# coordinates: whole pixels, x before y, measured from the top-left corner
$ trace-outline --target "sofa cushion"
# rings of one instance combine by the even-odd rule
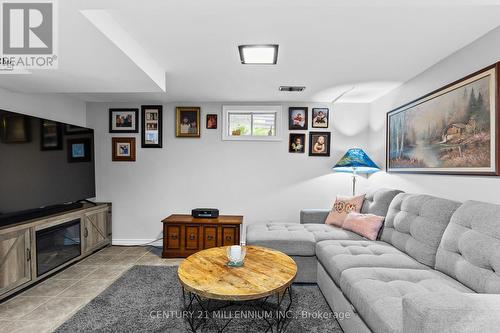
[[[340,285],[340,279],[343,271],[351,268],[362,267],[410,268],[417,269],[426,269],[427,267],[389,244],[381,241],[371,241],[363,240],[359,241],[337,240],[325,241],[319,242],[316,246],[316,255],[319,261],[332,278],[337,285]]]
[[[315,252],[315,246],[316,242],[312,233],[305,230],[303,225],[297,224],[269,224],[256,224],[247,226],[246,239],[246,245],[257,245],[275,249],[283,252],[289,255],[314,256]]]
[[[436,269],[448,274],[470,288],[480,293],[500,293],[500,205],[471,201],[466,201],[454,214],[444,234],[437,253],[436,264]]]
[[[301,224],[270,223],[266,224],[252,224],[247,227],[246,236],[246,244],[251,245],[258,245],[275,249],[283,252],[289,255],[306,256],[314,256],[316,243],[321,240],[338,239],[362,239],[362,237],[352,232],[324,224]]]
[[[459,293],[467,293],[472,291],[453,279],[437,271],[429,269],[424,270],[385,268],[352,268],[343,272],[341,277],[340,286],[344,294],[355,307],[358,313],[374,332],[402,332],[403,325],[402,320],[403,314],[402,301],[404,296],[413,293],[432,293],[436,292]]]
[[[434,268],[436,253],[444,231],[450,220],[452,215],[460,205],[458,202],[426,195],[400,193],[395,197],[390,206],[387,214],[381,240],[391,244],[400,250],[408,254],[420,262]]]
[[[372,214],[386,217],[388,209],[392,201],[397,194],[402,193],[402,191],[398,190],[382,188],[381,189],[373,190],[367,192],[361,209],[361,213],[368,214]]]

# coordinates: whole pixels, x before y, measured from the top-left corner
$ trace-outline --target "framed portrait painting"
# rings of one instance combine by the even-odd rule
[[[141,148],[162,148],[162,105],[142,105],[141,108],[141,124],[142,128],[141,139]]]
[[[289,138],[289,152],[292,153],[304,153],[305,151],[305,134],[301,133],[290,133]]]
[[[77,139],[71,139],[67,140],[67,146],[68,162],[71,163],[83,162],[87,162],[91,161],[92,152],[90,147],[92,147],[90,138],[79,138]]]
[[[315,128],[328,128],[329,126],[329,109],[327,108],[313,108],[312,111],[312,127]]]
[[[131,137],[113,137],[112,140],[112,161],[119,161],[132,162],[136,160],[136,145],[135,138]]]
[[[499,154],[497,152],[499,145],[499,107],[497,98],[499,85],[499,64],[495,64],[446,86],[387,113],[386,167],[388,172],[425,173],[429,174],[498,175]]]
[[[138,133],[138,109],[134,108],[128,109],[118,109],[109,109],[109,133]]]
[[[200,107],[176,107],[176,137],[200,137]]]
[[[290,107],[289,110],[289,130],[307,130],[308,126],[307,122],[308,120],[308,108],[306,107]]]
[[[206,128],[209,129],[217,129],[217,125],[218,115],[216,114],[207,114],[206,117]]]
[[[63,150],[62,135],[62,125],[57,122],[49,120],[41,119],[40,122],[40,148],[42,151],[55,150]]]
[[[330,156],[330,148],[331,132],[309,132],[309,156]]]

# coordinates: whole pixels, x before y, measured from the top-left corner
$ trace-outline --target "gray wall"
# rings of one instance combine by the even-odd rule
[[[161,230],[161,219],[173,213],[188,213],[194,207],[218,207],[223,214],[244,214],[246,223],[277,222],[298,222],[300,209],[307,207],[317,208],[330,207],[336,194],[350,192],[351,180],[349,175],[332,173],[330,169],[348,148],[357,146],[365,148],[368,138],[368,106],[361,104],[354,105],[338,104],[334,105],[306,103],[283,104],[284,140],[280,142],[238,142],[221,140],[221,117],[222,103],[188,103],[184,105],[201,106],[202,114],[202,127],[201,138],[176,138],[174,129],[175,115],[175,104],[164,105],[164,149],[140,149],[140,134],[108,134],[108,109],[112,107],[141,107],[130,103],[122,104],[88,103],[87,108],[87,125],[95,129],[97,200],[113,201],[113,241],[117,244],[129,244],[145,242],[157,238]],[[332,146],[331,157],[310,157],[305,154],[288,154],[288,127],[287,123],[288,106],[302,106],[327,106],[331,109],[330,128],[332,135]],[[112,136],[135,136],[137,141],[137,162],[111,162],[111,140]],[[219,113],[219,128],[215,130],[204,129],[206,113]],[[367,182],[363,179],[359,182],[361,191]]]

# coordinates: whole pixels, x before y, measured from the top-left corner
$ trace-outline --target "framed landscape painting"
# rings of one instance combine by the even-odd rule
[[[495,64],[427,95],[415,101],[387,113],[387,146],[386,163],[388,172],[451,174],[498,175],[499,154],[496,153],[499,146],[499,107],[497,98],[499,85],[499,64]]]

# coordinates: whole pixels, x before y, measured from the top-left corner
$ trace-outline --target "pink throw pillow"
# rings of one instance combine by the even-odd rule
[[[343,224],[342,228],[353,232],[366,238],[370,240],[376,240],[380,229],[382,226],[384,221],[384,217],[379,216],[371,214],[363,214],[350,212],[347,216]]]
[[[325,223],[327,224],[334,225],[338,227],[342,227],[342,225],[347,215],[351,212],[355,212],[359,213],[361,209],[362,205],[364,201],[365,194],[357,196],[351,197],[341,196],[337,196],[334,204],[332,209],[326,219]]]

